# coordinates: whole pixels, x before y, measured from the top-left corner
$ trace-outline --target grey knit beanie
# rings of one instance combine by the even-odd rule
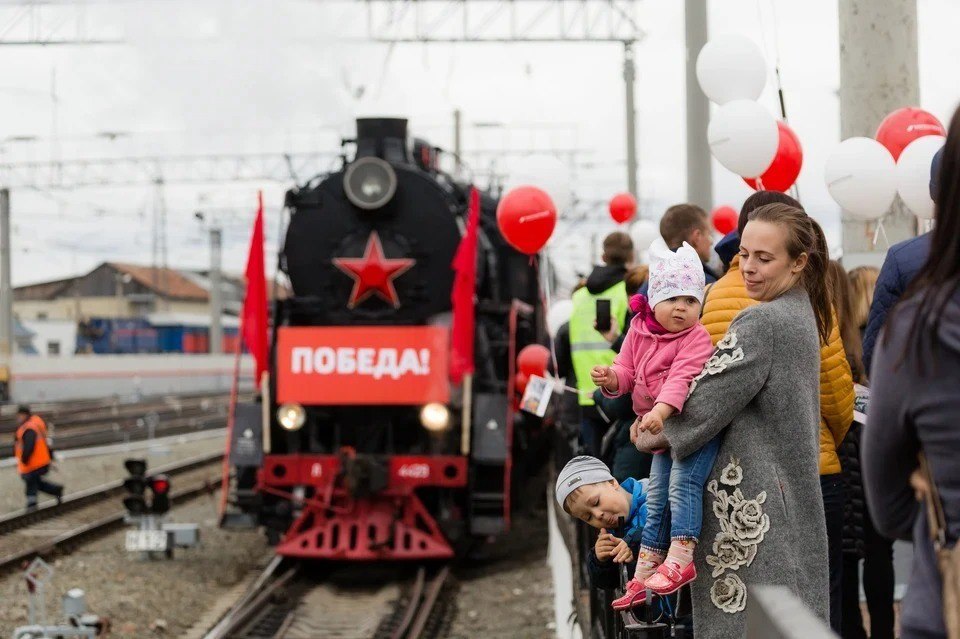
[[[573,491],[582,486],[609,481],[614,479],[608,467],[600,460],[591,456],[577,456],[570,460],[564,467],[558,475],[555,489],[557,502],[562,510],[566,499]]]

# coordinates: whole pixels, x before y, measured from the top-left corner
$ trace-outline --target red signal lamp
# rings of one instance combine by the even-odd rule
[[[151,478],[150,483],[151,491],[156,495],[164,495],[168,493],[170,488],[170,483],[169,478],[165,475],[158,475]]]

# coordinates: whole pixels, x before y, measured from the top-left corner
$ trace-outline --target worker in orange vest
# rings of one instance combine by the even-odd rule
[[[17,408],[17,418],[18,428],[16,432],[14,449],[18,470],[25,484],[26,506],[28,510],[37,508],[38,491],[53,495],[60,504],[64,486],[46,481],[43,477],[48,473],[52,457],[46,438],[47,432],[46,424],[40,417],[32,414],[28,406],[22,405]]]

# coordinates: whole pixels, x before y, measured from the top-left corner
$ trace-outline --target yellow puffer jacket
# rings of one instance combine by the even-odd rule
[[[821,350],[820,391],[820,475],[835,474],[842,470],[836,450],[853,421],[854,393],[852,375],[843,347],[837,323],[835,318],[828,342]],[[710,288],[705,303],[701,321],[710,334],[714,344],[721,340],[730,324],[739,312],[758,302],[748,298],[739,268],[739,256],[735,256],[727,273]]]

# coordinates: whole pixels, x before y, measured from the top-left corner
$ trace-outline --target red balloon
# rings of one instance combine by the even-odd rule
[[[545,376],[550,359],[550,353],[549,349],[542,345],[536,344],[531,344],[522,348],[517,357],[517,367],[520,373],[528,376],[535,375],[543,377]]]
[[[803,154],[799,139],[791,128],[784,122],[778,121],[779,140],[777,152],[771,164],[759,178],[759,185],[757,178],[744,178],[745,182],[755,190],[768,190],[785,192],[794,184],[801,170],[803,159]]]
[[[637,208],[637,202],[634,196],[629,193],[621,193],[614,196],[609,203],[609,212],[614,221],[620,224],[627,222],[635,215]]]
[[[909,143],[918,138],[929,135],[935,135],[946,136],[946,132],[942,124],[935,116],[924,110],[914,107],[904,107],[889,114],[881,123],[874,138],[890,151],[896,161],[903,150]]]
[[[711,217],[714,228],[721,234],[725,235],[738,228],[739,215],[737,211],[731,207],[725,205],[720,206],[713,210]]]
[[[525,391],[525,389],[529,382],[529,378],[527,374],[520,372],[515,377],[515,389],[521,396]]]
[[[535,186],[519,186],[506,193],[501,199],[497,208],[497,224],[503,236],[509,244],[522,253],[532,255],[540,251],[550,238],[555,228],[557,220],[556,207],[547,193]]]

